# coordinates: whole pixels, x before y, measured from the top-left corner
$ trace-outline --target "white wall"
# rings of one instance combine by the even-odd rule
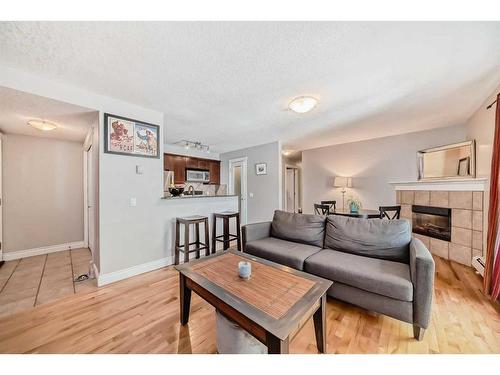
[[[497,99],[497,95],[500,91],[500,87],[498,87],[485,101],[481,106],[465,124],[468,139],[476,139],[476,173],[477,177],[485,177],[490,178],[491,172],[491,162],[495,125],[496,103],[488,111],[486,107]],[[489,200],[489,180],[484,193],[484,208],[483,212],[484,216],[483,220],[484,224],[483,239],[483,243],[486,244],[488,224]],[[483,250],[483,254],[487,253]]]
[[[389,182],[394,181],[408,181],[417,179],[417,167],[416,152],[422,149],[463,141],[466,139],[465,126],[456,126],[400,135],[307,150],[302,152],[302,192],[304,213],[313,213],[313,204],[323,200],[337,200],[337,207],[342,207],[342,195],[339,189],[333,188],[333,176],[352,176],[353,187],[346,192],[346,201],[351,196],[361,201],[363,207],[369,209],[377,209],[381,205],[388,205],[395,204],[395,192]]]
[[[11,252],[84,241],[83,203],[83,152],[81,143],[44,138],[11,134],[4,134],[3,141],[3,250],[5,254]]]
[[[247,183],[248,203],[247,222],[251,223],[271,220],[273,216],[274,210],[282,208],[282,169],[281,146],[280,141],[220,154],[221,165],[221,184],[228,184],[229,160],[244,157],[248,157],[247,174]],[[255,170],[255,165],[259,163],[267,163],[267,175],[256,175]],[[253,199],[249,196],[253,193]]]

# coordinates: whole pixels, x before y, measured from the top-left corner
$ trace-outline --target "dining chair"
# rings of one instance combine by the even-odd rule
[[[381,206],[379,207],[380,217],[382,220],[385,216],[388,220],[400,219],[401,206],[397,205],[399,206]]]
[[[314,210],[316,214],[321,215],[328,215],[330,210],[330,206],[327,204],[314,204]]]
[[[335,200],[331,200],[329,201],[321,201],[320,203],[325,205],[329,205],[329,210],[331,211],[335,211],[336,209],[336,202]]]

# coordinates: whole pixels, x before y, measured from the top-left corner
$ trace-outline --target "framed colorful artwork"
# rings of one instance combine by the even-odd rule
[[[160,158],[158,145],[160,134],[159,126],[136,120],[106,113],[104,115],[104,152],[107,153],[141,157]]]

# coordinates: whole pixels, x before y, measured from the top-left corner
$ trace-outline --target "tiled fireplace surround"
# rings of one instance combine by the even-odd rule
[[[445,241],[415,233],[412,235],[423,241],[430,251],[437,256],[471,266],[471,261],[473,256],[481,256],[483,251],[483,203],[484,195],[483,191],[457,191],[435,190],[397,190],[396,186],[396,203],[401,205],[401,217],[412,222],[412,205],[416,205],[451,208],[451,242]]]

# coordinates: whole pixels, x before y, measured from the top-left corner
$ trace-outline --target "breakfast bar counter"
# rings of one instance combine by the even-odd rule
[[[211,234],[215,213],[228,212],[239,212],[239,196],[235,195],[192,195],[194,196],[171,197],[171,196],[158,199],[158,209],[164,223],[164,236],[168,256],[173,258],[174,252],[176,218],[182,217],[199,216],[203,216],[208,218]],[[223,233],[223,223],[219,220],[217,223],[217,233]],[[230,233],[236,233],[236,228],[233,220],[230,225]],[[181,228],[180,235],[183,239],[183,228]],[[222,244],[218,243],[217,248],[222,247]],[[190,231],[193,236],[195,231]],[[194,241],[194,235],[191,239]],[[202,232],[202,238],[204,237]]]

